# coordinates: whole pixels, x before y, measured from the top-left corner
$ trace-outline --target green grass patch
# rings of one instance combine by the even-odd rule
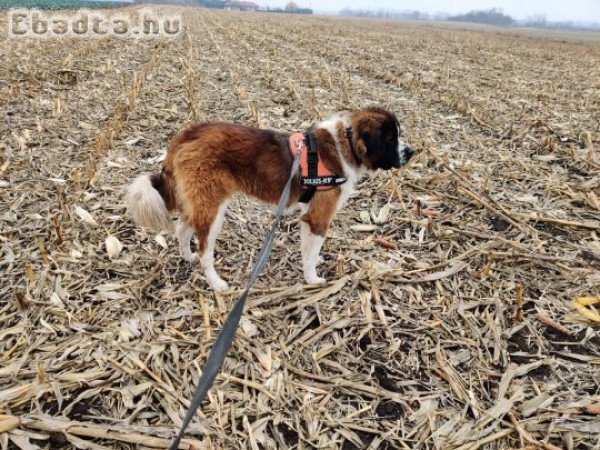
[[[0,4],[0,9],[24,8],[28,9],[32,8],[43,9],[81,9],[86,8],[90,9],[113,8],[130,4],[130,3],[123,2],[93,1],[91,0],[3,0]]]

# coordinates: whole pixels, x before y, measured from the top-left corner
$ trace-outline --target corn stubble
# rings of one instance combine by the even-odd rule
[[[264,206],[241,198],[232,203],[217,248],[216,267],[231,284],[232,291],[217,295],[208,290],[198,267],[180,261],[172,235],[147,235],[132,224],[123,205],[124,187],[141,172],[157,170],[169,140],[179,128],[195,120],[228,120],[292,132],[340,110],[376,102],[399,113],[407,140],[422,153],[405,169],[364,181],[332,227],[319,270],[332,281],[325,287],[302,286],[297,219],[286,218],[270,261],[254,292],[229,358],[189,432],[184,448],[597,448],[600,429],[598,298],[600,268],[599,46],[428,25],[182,9],[188,30],[181,40],[11,41],[0,42],[0,110],[5,113],[0,123],[1,266],[0,307],[0,439],[2,446],[66,448],[166,448],[183,416],[206,355],[246,277],[272,215]]]

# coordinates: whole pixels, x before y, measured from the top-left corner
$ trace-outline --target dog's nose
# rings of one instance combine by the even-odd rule
[[[414,156],[415,152],[411,147],[407,146],[405,146],[401,151],[401,165],[407,164],[409,160]]]

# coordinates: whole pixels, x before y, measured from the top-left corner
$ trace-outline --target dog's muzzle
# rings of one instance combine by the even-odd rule
[[[400,162],[400,166],[403,166],[408,163],[410,159],[414,156],[415,152],[411,147],[407,146],[404,147],[404,148],[400,150],[399,155]]]

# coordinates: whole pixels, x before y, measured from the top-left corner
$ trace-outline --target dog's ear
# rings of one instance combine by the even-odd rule
[[[358,132],[358,138],[356,142],[356,146],[357,150],[360,155],[360,157],[364,160],[367,154],[369,146],[369,142],[371,138],[371,131],[364,129],[360,129]]]
[[[364,146],[364,150],[365,154],[367,154],[377,150],[381,146],[381,142],[382,132],[381,127],[373,121],[365,125],[360,131],[360,140],[362,140]]]

